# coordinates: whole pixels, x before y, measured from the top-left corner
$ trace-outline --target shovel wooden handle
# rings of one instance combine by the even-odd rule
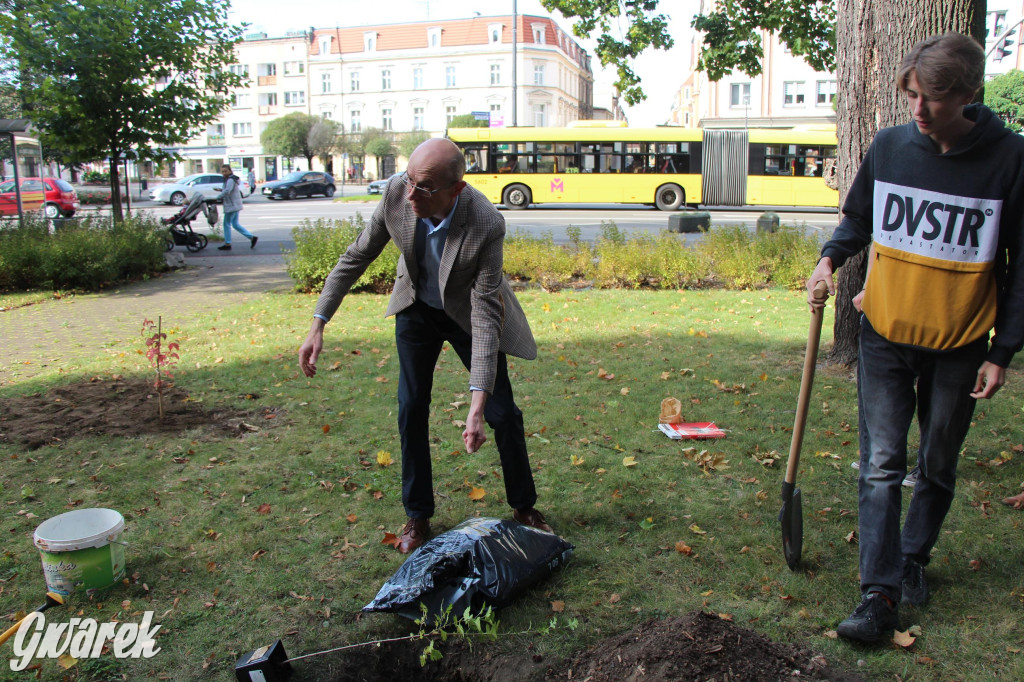
[[[785,479],[788,484],[794,484],[798,467],[807,415],[814,378],[824,312],[824,304],[828,297],[827,283],[819,281],[813,291],[813,296],[816,301],[821,301],[822,305],[813,309],[811,319],[795,419]]]

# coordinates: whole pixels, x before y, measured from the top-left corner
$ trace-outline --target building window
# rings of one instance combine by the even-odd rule
[[[456,86],[456,71],[454,66],[447,66],[445,70],[446,76],[446,88],[452,88]]]
[[[249,94],[245,93],[235,93],[232,97],[232,104],[233,108],[246,108],[250,107]]]
[[[683,124],[686,128],[690,126],[690,113],[688,112],[684,112]]]
[[[446,117],[446,124],[450,125],[452,121],[456,116],[456,107],[451,105],[447,105],[445,109]]]
[[[534,126],[539,127],[544,127],[546,124],[546,104],[533,104],[534,122]]]
[[[264,106],[268,107],[277,106],[277,93],[272,92],[270,93],[263,93],[259,94],[258,98],[259,106],[264,107]]]
[[[816,85],[816,104],[819,106],[829,106],[835,101],[837,84],[833,79],[829,81],[818,81]]]
[[[327,110],[321,111],[321,115],[323,119],[329,119],[327,120],[333,119],[333,115],[331,111]]]
[[[276,63],[264,63],[258,65],[258,76],[276,76]]]
[[[351,110],[350,115],[350,132],[361,132],[361,110]]]
[[[432,49],[436,49],[441,47],[441,35],[442,29],[439,27],[428,28],[428,46]]]
[[[333,40],[333,36],[322,36],[319,40],[319,54],[324,55],[330,54]]]
[[[249,73],[248,65],[232,64],[234,65],[229,65],[228,69],[230,73],[247,78]]]
[[[489,44],[498,44],[501,42],[502,28],[502,24],[490,24],[488,27],[488,36]]]
[[[382,69],[381,76],[382,90],[391,90],[391,73],[390,69]]]
[[[382,129],[386,131],[393,131],[392,108],[384,108],[381,110],[382,122]]]
[[[747,107],[750,103],[750,83],[732,83],[730,90],[730,107]]]
[[[376,32],[365,32],[364,35],[364,52],[374,52],[376,44]]]
[[[322,93],[325,94],[331,93],[332,89],[332,78],[331,73],[327,72],[321,73],[321,83]]]
[[[297,106],[305,104],[305,91],[286,91],[284,94],[284,106]]]
[[[501,104],[490,104],[489,110],[493,116],[495,114],[500,114],[502,110]]]
[[[501,64],[490,64],[490,85],[496,86],[501,84]]]
[[[305,63],[300,61],[289,61],[283,63],[283,71],[284,75],[300,75],[304,74],[305,67]]]
[[[252,136],[252,126],[250,122],[232,123],[232,135],[235,137]]]
[[[801,105],[805,103],[804,86],[804,82],[784,82],[784,105]]]
[[[545,65],[543,63],[534,63],[534,74],[533,85],[544,86]]]
[[[541,45],[545,44],[545,27],[542,25],[532,25],[532,30],[534,42]]]
[[[351,92],[358,92],[360,89],[360,73],[358,70],[350,71],[350,82]]]
[[[413,112],[413,130],[418,131],[424,130],[424,107],[414,107]]]
[[[413,89],[423,89],[423,71],[422,67],[417,67],[413,69]]]

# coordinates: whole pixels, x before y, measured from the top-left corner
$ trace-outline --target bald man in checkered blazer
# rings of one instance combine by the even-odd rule
[[[344,253],[328,277],[315,309],[312,327],[299,352],[300,369],[310,378],[316,374],[316,361],[323,347],[323,329],[355,282],[391,240],[401,250],[395,284],[385,315],[394,315],[400,370],[398,393],[402,453],[403,503],[408,519],[401,533],[398,550],[406,554],[429,538],[429,519],[434,512],[428,425],[433,371],[443,343],[448,341],[470,372],[471,401],[463,437],[468,452],[475,453],[485,441],[484,420],[493,430],[502,465],[508,502],[517,521],[551,533],[551,529],[534,506],[537,497],[526,449],[522,413],[515,404],[508,376],[506,354],[528,359],[536,358],[537,348],[526,317],[502,272],[505,220],[486,197],[463,181],[464,159],[457,146],[445,139],[428,139],[410,155],[407,173],[390,179],[369,224]]]

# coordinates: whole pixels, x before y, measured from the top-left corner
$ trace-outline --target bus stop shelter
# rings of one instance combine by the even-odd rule
[[[45,204],[44,187],[38,179],[42,177],[43,163],[40,143],[34,133],[30,122],[26,119],[0,119],[0,219],[12,219],[17,218],[20,225],[25,215],[41,212]]]

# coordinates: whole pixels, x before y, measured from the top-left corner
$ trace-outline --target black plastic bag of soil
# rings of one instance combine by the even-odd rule
[[[461,616],[467,607],[474,613],[486,605],[500,607],[511,602],[526,589],[542,581],[571,558],[574,545],[555,535],[516,522],[492,518],[477,518],[465,521],[454,528],[428,541],[410,555],[398,570],[381,588],[376,596],[363,610],[369,612],[393,612],[414,620],[423,616],[420,605],[426,606],[426,623],[433,623],[448,610],[454,616]]]

